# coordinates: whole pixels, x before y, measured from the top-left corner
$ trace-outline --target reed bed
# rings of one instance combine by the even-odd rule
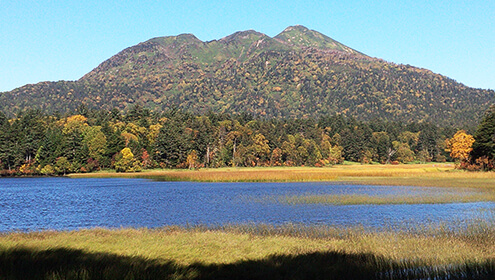
[[[436,189],[435,191],[425,192],[420,195],[416,195],[407,193],[386,195],[378,194],[374,195],[362,194],[307,194],[301,195],[270,197],[266,198],[267,201],[282,203],[293,205],[302,204],[319,204],[342,205],[363,205],[406,204],[435,204],[458,203],[485,202],[490,202],[495,201],[495,191],[491,190],[486,190],[478,192],[474,189],[449,188],[448,192]]]
[[[98,178],[118,177],[125,178],[144,178],[172,181],[232,182],[296,182],[319,181],[348,181],[361,184],[379,184],[427,186],[472,187],[495,188],[495,172],[468,172],[456,170],[452,164],[413,164],[409,165],[338,165],[331,167],[318,168],[314,167],[269,167],[247,168],[229,168],[186,170],[157,170],[135,173],[102,172],[81,174],[69,174],[73,178],[91,177]]]
[[[218,227],[169,227],[157,229],[97,229],[54,232],[7,233],[0,236],[0,275],[6,279],[216,279],[287,279],[289,274],[291,279],[490,279],[495,276],[495,230],[492,225],[474,224],[461,231],[439,227],[400,232],[371,231],[360,228],[344,229],[325,227],[290,225],[277,227],[266,225],[230,225]]]
[[[137,173],[118,173],[110,172],[83,174],[70,174],[72,178],[90,177],[105,178],[109,177],[144,178],[156,180],[173,181],[229,182],[313,182],[317,181],[344,182],[352,184],[372,185],[435,187],[441,187],[451,189],[453,191],[425,196],[415,196],[410,194],[381,196],[363,195],[305,195],[286,197],[269,198],[267,199],[292,204],[330,204],[341,205],[364,204],[421,204],[495,201],[495,172],[467,172],[454,169],[454,164],[412,164],[410,165],[339,165],[332,167],[319,168],[309,167],[278,167],[256,168],[230,168],[187,170],[159,170]]]

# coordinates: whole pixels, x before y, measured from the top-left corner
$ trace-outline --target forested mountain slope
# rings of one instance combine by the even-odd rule
[[[495,94],[493,90],[472,89],[446,77],[427,70],[405,65],[398,65],[364,55],[322,34],[301,26],[292,26],[273,38],[253,30],[238,32],[218,40],[202,42],[192,34],[155,38],[126,49],[106,61],[77,81],[45,82],[26,86],[0,94],[0,110],[9,115],[26,108],[39,108],[48,112],[71,112],[83,103],[91,108],[106,109],[118,108],[124,110],[135,104],[155,110],[178,108],[201,114],[209,111],[231,113],[249,113],[259,117],[283,117],[298,118],[310,116],[341,114],[363,120],[379,118],[391,121],[431,121],[440,125],[469,126],[475,125],[485,111],[493,102]]]

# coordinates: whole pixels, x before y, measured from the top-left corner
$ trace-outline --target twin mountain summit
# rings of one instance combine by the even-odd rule
[[[429,121],[440,125],[467,126],[475,125],[494,100],[495,94],[493,90],[474,89],[431,71],[407,65],[396,64],[368,56],[342,44],[316,31],[300,26],[291,26],[273,38],[252,30],[238,32],[218,40],[203,42],[191,34],[154,38],[121,51],[76,81],[43,82],[24,86],[8,92],[0,93],[0,110],[12,117],[20,110],[40,109],[49,113],[75,112],[82,103],[91,108],[110,110],[116,108],[122,110],[138,105],[158,111],[176,108],[199,114],[210,112],[247,113],[260,118],[300,118],[339,114],[363,120],[380,119],[391,121],[411,122]]]

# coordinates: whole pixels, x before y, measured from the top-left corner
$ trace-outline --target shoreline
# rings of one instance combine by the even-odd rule
[[[206,168],[194,170],[183,170],[169,169],[151,170],[133,173],[102,172],[86,173],[77,173],[67,174],[68,178],[137,178],[167,181],[216,182],[343,182],[362,185],[391,185],[437,187],[464,187],[490,189],[495,189],[495,172],[471,172],[455,169],[453,163],[431,163],[425,164],[383,165],[337,165],[330,167],[242,167]]]

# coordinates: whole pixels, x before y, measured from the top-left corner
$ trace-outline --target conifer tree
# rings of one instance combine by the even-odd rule
[[[474,135],[474,139],[475,141],[472,148],[473,148],[471,155],[473,161],[477,159],[482,157],[486,157],[489,159],[495,159],[495,104],[489,108],[489,109],[485,114],[476,131]]]

